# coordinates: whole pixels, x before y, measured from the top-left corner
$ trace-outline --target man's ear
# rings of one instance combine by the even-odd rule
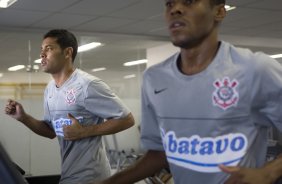
[[[220,22],[222,22],[226,15],[226,11],[225,6],[224,4],[218,4],[220,5],[215,5],[215,21]]]
[[[65,50],[65,57],[68,58],[72,58],[73,50],[73,48],[71,47],[67,47]]]

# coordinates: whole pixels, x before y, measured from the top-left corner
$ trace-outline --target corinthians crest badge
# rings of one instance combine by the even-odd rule
[[[229,77],[224,77],[223,80],[221,80],[217,79],[213,84],[216,89],[213,93],[213,103],[215,106],[219,106],[221,108],[225,110],[233,106],[236,106],[239,99],[239,95],[237,91],[236,92],[236,88],[239,84],[239,82],[235,79],[232,81],[230,81]]]
[[[76,98],[74,89],[69,89],[71,90],[66,91],[66,95],[65,99],[67,104],[71,105],[75,103],[76,102]]]

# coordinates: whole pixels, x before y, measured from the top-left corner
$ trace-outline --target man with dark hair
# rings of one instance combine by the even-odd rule
[[[67,49],[65,48],[69,47],[73,48],[72,57],[72,61],[74,62],[77,54],[78,46],[77,40],[73,33],[66,31],[68,30],[60,29],[54,29],[56,30],[51,30],[44,35],[43,38],[44,39],[49,38],[47,37],[57,38],[57,42],[60,46],[63,49]]]
[[[144,72],[142,88],[141,144],[148,151],[135,164],[105,180],[101,184],[130,184],[159,172],[163,168],[170,168],[175,184],[271,184],[282,175],[282,157],[265,165],[267,142],[267,127],[273,125],[282,131],[282,68],[279,63],[263,53],[253,53],[247,49],[236,48],[229,43],[218,40],[218,27],[226,15],[225,5],[224,1],[213,1],[217,4],[210,3],[213,0],[165,0],[166,10],[166,18],[172,43],[180,48],[180,52],[175,54],[164,61],[149,68]]]
[[[21,104],[13,100],[9,99],[4,112],[22,123],[39,135],[52,139],[57,136],[60,146],[62,163],[60,184],[71,184],[86,183],[90,181],[103,179],[110,175],[110,168],[101,138],[102,135],[113,134],[131,127],[134,123],[134,119],[128,108],[121,101],[102,80],[74,67],[73,63],[77,52],[78,47],[77,41],[74,35],[69,30],[50,30],[44,37],[41,49],[41,65],[44,72],[51,74],[53,80],[49,82],[45,90],[44,97],[44,120],[37,120],[25,112]]]

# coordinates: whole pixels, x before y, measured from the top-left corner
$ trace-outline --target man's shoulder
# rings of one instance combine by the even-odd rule
[[[101,80],[101,79],[93,75],[82,70],[77,69],[79,70],[77,70],[77,75],[76,80],[82,83],[89,83],[95,81],[96,81],[96,82]]]
[[[55,86],[55,82],[53,78],[52,80],[48,82],[45,88],[45,90],[49,89],[53,86]]]
[[[256,51],[249,49],[251,48],[245,47],[234,45],[228,42],[224,42],[223,40],[223,43],[228,49],[231,55],[232,54],[237,56],[246,57],[244,58],[257,57],[257,58],[261,57],[266,58],[264,57],[268,57],[270,56],[266,54],[262,51]]]
[[[174,62],[176,62],[177,57],[179,56],[179,52],[178,52],[174,54],[165,59],[160,62],[150,66],[145,70],[144,75],[148,75],[150,73],[157,73],[167,70],[171,70],[171,68]]]
[[[254,51],[248,48],[241,47],[233,45],[229,43],[224,43],[228,45],[228,48],[230,56],[233,60],[241,61],[245,63],[248,62],[248,63],[257,64],[261,64],[265,63],[265,61],[273,60],[270,56],[261,51]]]
[[[231,56],[240,58],[244,59],[243,58],[247,59],[254,56],[255,53],[253,51],[246,47],[236,46],[238,45],[233,45],[232,43],[221,41],[224,46]]]
[[[247,68],[245,69],[250,69],[254,71],[256,73],[265,73],[267,69],[268,70],[272,68],[282,68],[278,61],[272,58],[267,54],[261,51],[253,51],[247,48],[243,48],[234,46],[230,44],[229,51],[229,55],[231,59],[231,61],[235,64],[241,65],[241,66]]]

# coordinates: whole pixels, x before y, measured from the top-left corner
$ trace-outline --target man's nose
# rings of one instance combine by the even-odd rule
[[[183,5],[182,1],[175,1],[175,4],[174,2],[173,6],[170,11],[170,14],[174,16],[175,15],[179,15],[183,14],[184,8],[183,10]]]
[[[46,56],[46,55],[44,51],[41,51],[40,56],[40,58],[45,58]]]

